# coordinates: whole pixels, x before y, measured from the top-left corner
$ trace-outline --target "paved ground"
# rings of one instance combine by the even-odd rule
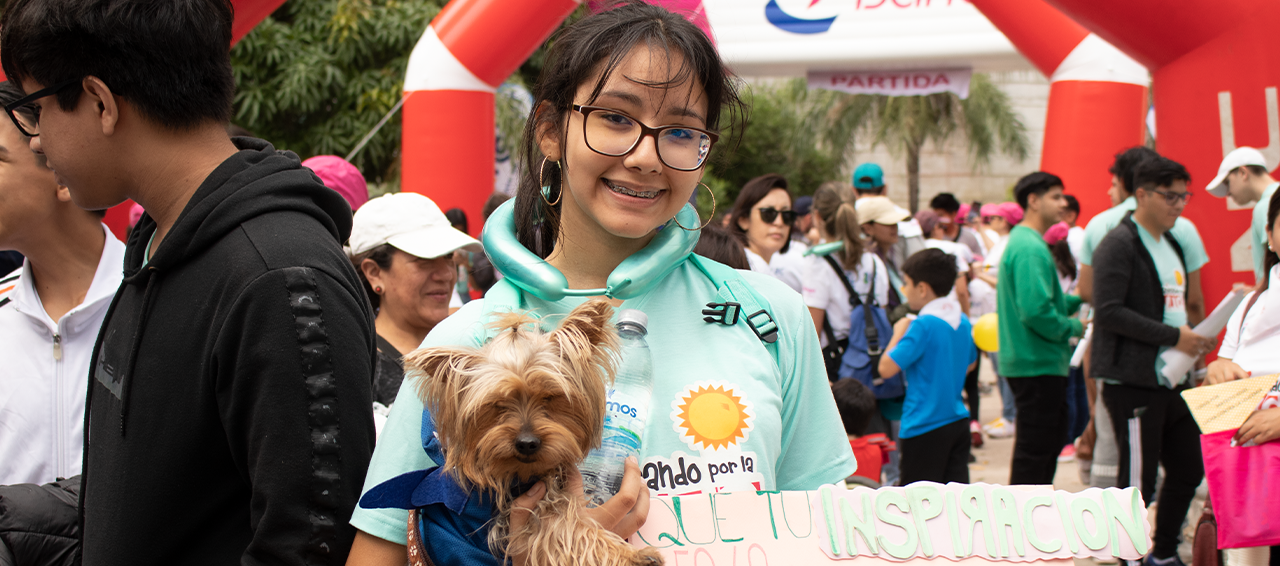
[[[992,438],[987,436],[983,447],[971,450],[977,461],[969,465],[971,483],[982,482],[996,484],[1005,484],[1009,483],[1010,466],[1014,442],[1014,438]],[[982,423],[991,422],[1000,416],[1002,405],[999,388],[989,363],[984,356],[979,379],[981,383],[989,384],[981,398],[980,414]],[[1077,462],[1059,462],[1054,482],[1054,488],[1076,493],[1090,486],[1081,483]],[[1186,564],[1191,564],[1189,542],[1192,538],[1193,529],[1188,525],[1184,525],[1183,541],[1178,551]],[[1203,484],[1188,513],[1189,518],[1199,518],[1207,489]],[[1091,559],[1076,559],[1076,566],[1103,566],[1116,564],[1116,562],[1096,562]],[[1149,521],[1154,527],[1156,510],[1154,506],[1150,508]]]

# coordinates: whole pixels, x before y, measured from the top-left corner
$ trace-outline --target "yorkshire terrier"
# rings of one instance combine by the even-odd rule
[[[617,371],[619,340],[610,320],[613,310],[606,300],[591,300],[576,308],[550,333],[539,332],[536,320],[522,313],[502,314],[490,325],[498,334],[481,349],[433,348],[417,350],[405,358],[406,370],[419,373],[418,394],[430,411],[446,458],[440,471],[451,474],[462,487],[491,493],[497,509],[487,543],[496,557],[525,555],[528,566],[558,566],[566,564],[625,566],[652,566],[664,563],[655,548],[637,549],[587,516],[584,496],[567,491],[565,476],[601,443],[608,388]],[[512,485],[544,480],[547,490],[522,529],[511,532]]]

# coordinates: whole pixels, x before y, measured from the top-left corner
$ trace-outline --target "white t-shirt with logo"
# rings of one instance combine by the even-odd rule
[[[849,294],[838,274],[823,257],[810,256],[805,258],[804,284],[803,295],[806,306],[823,310],[837,340],[848,337],[850,328],[850,315],[852,311]],[[863,252],[856,271],[845,271],[846,276],[863,303],[872,302],[882,306],[887,305],[890,282],[887,268],[879,257],[870,252]],[[818,335],[823,348],[829,344],[824,331]],[[873,279],[875,291],[874,300],[870,296]]]

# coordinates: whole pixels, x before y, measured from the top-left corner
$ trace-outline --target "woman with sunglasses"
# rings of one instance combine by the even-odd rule
[[[767,174],[750,180],[744,185],[735,202],[728,221],[729,226],[743,241],[751,270],[776,278],[798,292],[802,292],[801,276],[797,271],[780,266],[777,260],[779,255],[788,253],[792,244],[790,236],[797,213],[792,208],[793,199],[785,178],[777,174]]]
[[[653,390],[638,463],[628,459],[620,491],[604,504],[586,511],[603,526],[625,537],[635,533],[647,516],[650,490],[662,494],[732,490],[807,490],[843,480],[857,468],[851,451],[832,398],[812,321],[799,295],[771,278],[737,270],[691,255],[701,223],[688,203],[699,185],[707,155],[718,136],[742,111],[734,82],[708,38],[693,24],[661,7],[631,2],[577,21],[556,38],[540,79],[524,139],[523,162],[527,164],[515,199],[499,207],[489,219],[483,238],[485,249],[504,276],[482,300],[474,300],[433,329],[422,346],[481,346],[490,336],[485,323],[504,309],[528,310],[551,325],[590,296],[609,296],[617,309],[639,309],[648,316],[648,342],[653,362]],[[478,497],[456,512],[443,501],[424,504],[415,527],[425,551],[435,564],[521,564],[523,556],[493,556],[484,541],[493,510]],[[378,443],[366,481],[365,492],[391,478],[436,465],[424,451],[424,424],[433,422],[414,391],[418,380],[408,375]],[[405,564],[407,511],[358,507],[350,522],[359,529],[349,564]],[[730,315],[723,288],[740,282],[765,301],[776,328],[759,335],[749,319],[765,318],[744,306]],[[517,507],[531,510],[547,491],[540,481],[513,502]],[[726,450],[748,466],[712,476],[707,467],[724,461]],[[519,530],[530,514],[514,512],[510,530]],[[658,470],[685,469],[677,486],[673,475]],[[723,316],[707,315],[711,303],[718,305]],[[571,487],[577,474],[570,470],[563,479]]]

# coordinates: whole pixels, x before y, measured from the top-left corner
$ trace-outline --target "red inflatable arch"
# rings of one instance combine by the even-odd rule
[[[1203,192],[1226,152],[1240,144],[1262,149],[1273,171],[1280,160],[1280,112],[1277,108],[1276,88],[1280,85],[1280,53],[1275,49],[1273,28],[1280,19],[1280,3],[1245,0],[1179,0],[1175,6],[1159,0],[1052,0],[1061,11],[1152,69],[1157,151],[1187,166],[1193,178],[1191,188],[1196,195],[1183,213],[1197,224],[1212,261],[1203,271],[1202,281],[1208,305],[1212,306],[1229,291],[1234,281],[1253,283],[1251,258],[1242,238],[1250,226],[1250,210],[1230,210],[1226,199],[1217,199]]]
[[[434,19],[411,54],[404,88],[408,97],[403,108],[401,189],[430,196],[442,210],[460,206],[467,214],[474,232],[479,235],[481,206],[494,189],[495,155],[494,91],[516,70],[579,4],[576,0],[452,0]]]
[[[1111,177],[1107,170],[1119,150],[1144,143],[1149,76],[1146,68],[1041,0],[972,0],[974,4],[1051,82],[1040,169],[1062,176],[1068,193],[1077,197],[1081,204],[1081,223],[1111,206],[1106,193]]]

